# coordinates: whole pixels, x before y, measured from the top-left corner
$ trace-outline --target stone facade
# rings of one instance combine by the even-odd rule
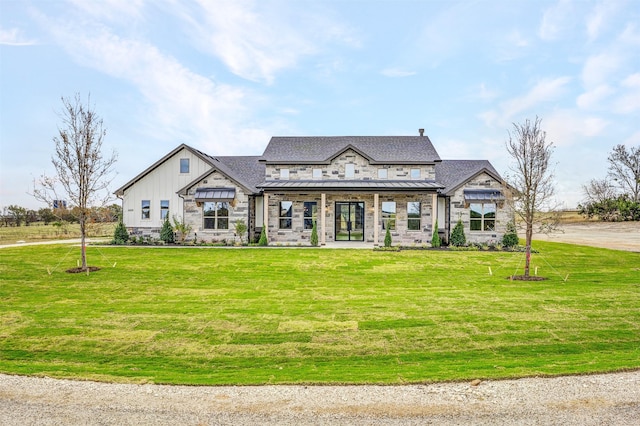
[[[187,193],[184,197],[184,222],[192,227],[191,233],[188,238],[206,242],[239,241],[239,237],[235,233],[235,222],[240,219],[248,226],[247,219],[249,217],[249,211],[253,204],[253,197],[249,197],[241,186],[224,176],[223,174],[213,171],[212,173],[188,189]],[[218,187],[235,188],[235,198],[229,204],[228,229],[204,229],[204,216],[203,214],[204,203],[196,201],[194,197],[198,188]],[[246,242],[246,234],[242,239]]]
[[[496,201],[496,222],[494,231],[471,231],[470,226],[470,214],[469,203],[465,202],[464,190],[475,189],[492,189],[504,192],[503,185],[487,174],[483,172],[474,178],[466,182],[464,186],[458,188],[450,198],[451,220],[451,230],[460,218],[463,223],[467,241],[471,243],[496,243],[501,242],[503,236],[506,231],[506,225],[513,217],[510,209],[506,206],[504,201]]]
[[[376,165],[371,165],[368,160],[353,150],[346,150],[345,152],[334,159],[329,165],[323,164],[278,164],[280,165],[267,164],[266,169],[266,180],[282,180],[281,173],[282,169],[287,169],[289,173],[287,180],[343,180],[347,179],[356,180],[376,180],[380,179],[393,180],[411,180],[411,169],[416,169],[420,170],[418,179],[423,180],[435,180],[435,167],[432,165],[396,165],[392,164]],[[345,164],[354,164],[354,175],[351,179],[345,176]],[[387,169],[386,178],[379,178],[379,169]],[[321,170],[321,178],[313,176],[313,169]]]
[[[411,245],[416,244],[420,245],[430,243],[432,235],[432,198],[430,194],[418,193],[396,194],[379,193],[378,218],[378,223],[374,223],[374,193],[350,193],[327,192],[325,208],[325,229],[321,229],[321,193],[300,194],[296,193],[279,193],[269,194],[269,200],[268,213],[269,217],[268,234],[270,243],[288,245],[309,244],[312,229],[304,229],[304,202],[316,202],[318,207],[318,216],[317,220],[319,240],[324,231],[326,243],[335,241],[336,203],[341,202],[364,202],[364,242],[374,243],[375,227],[378,226],[378,243],[382,244],[384,239],[385,231],[382,226],[382,202],[396,202],[396,227],[391,233],[394,244]],[[407,202],[420,202],[420,230],[408,230]],[[291,201],[293,205],[291,229],[280,229],[279,222],[280,203],[284,201]]]

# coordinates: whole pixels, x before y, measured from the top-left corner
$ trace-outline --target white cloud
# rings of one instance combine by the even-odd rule
[[[584,115],[576,111],[563,109],[555,111],[543,119],[542,127],[546,130],[548,136],[548,140],[553,141],[555,145],[562,146],[571,145],[579,142],[585,138],[593,138],[603,133],[609,122],[599,117]]]
[[[559,2],[545,11],[542,18],[538,32],[540,38],[548,41],[558,39],[562,33],[573,28],[575,12],[571,3],[569,0],[560,0]]]
[[[207,0],[198,0],[196,10],[187,9],[180,3],[173,3],[174,9],[184,21],[194,41],[202,50],[218,57],[235,74],[250,81],[272,83],[278,72],[295,67],[303,57],[320,53],[325,42],[336,42],[352,47],[359,47],[359,41],[350,29],[320,12],[309,4],[303,10],[293,3],[284,3],[276,1],[260,2],[249,0],[228,0],[212,2]]]
[[[618,53],[611,51],[590,56],[585,62],[582,72],[582,80],[586,87],[594,87],[608,82],[613,74],[618,71],[624,59]]]
[[[531,110],[541,104],[547,102],[557,99],[563,94],[564,88],[572,79],[566,76],[553,79],[545,79],[540,81],[524,95],[501,102],[497,111],[488,111],[481,114],[480,116],[489,127],[500,126],[504,126],[511,122],[513,118],[523,113]]]
[[[119,79],[131,82],[143,96],[149,107],[148,111],[141,112],[142,120],[147,122],[146,132],[161,140],[184,141],[208,148],[219,155],[250,151],[255,147],[256,152],[268,138],[268,129],[256,130],[252,124],[251,115],[248,106],[259,107],[261,99],[249,91],[228,85],[218,84],[207,78],[189,70],[172,57],[164,54],[147,42],[120,37],[110,32],[107,28],[98,26],[95,22],[87,27],[82,27],[70,22],[65,24],[54,23],[49,27],[53,37],[79,63]]]
[[[602,109],[604,103],[606,99],[612,95],[615,91],[613,88],[606,84],[602,84],[591,89],[584,93],[578,97],[576,102],[578,107],[582,109]]]
[[[498,96],[498,92],[487,88],[484,82],[479,85],[473,87],[469,96],[470,99],[475,99],[483,101],[490,101],[494,99]]]
[[[629,114],[634,112],[640,110],[640,73],[635,73],[624,79],[621,83],[621,90],[623,94],[614,102],[614,111],[621,114]]]
[[[87,14],[94,18],[97,18],[101,20],[120,21],[125,17],[136,18],[140,18],[145,2],[144,0],[103,0],[97,1],[75,0],[66,0],[70,3],[82,14]]]
[[[23,36],[21,30],[17,28],[5,29],[0,28],[0,45],[23,46],[33,45],[37,42],[28,39]]]
[[[381,74],[387,77],[397,78],[398,77],[405,77],[412,76],[418,74],[414,71],[411,71],[403,70],[396,68],[388,68],[381,71]]]
[[[619,3],[614,1],[600,1],[594,8],[591,14],[587,17],[586,24],[587,34],[590,41],[597,39],[605,28],[607,23],[613,16],[618,11]]]
[[[635,23],[628,23],[619,38],[619,40],[625,43],[633,45],[640,45],[640,31],[637,27]]]

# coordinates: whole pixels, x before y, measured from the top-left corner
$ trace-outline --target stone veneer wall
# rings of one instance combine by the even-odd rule
[[[184,219],[186,223],[192,226],[192,231],[188,238],[193,239],[196,233],[198,241],[214,242],[234,240],[235,236],[235,223],[238,219],[243,220],[246,225],[249,226],[248,217],[250,202],[249,198],[241,187],[221,174],[215,171],[192,187],[184,197]],[[203,212],[204,203],[196,203],[194,197],[197,189],[206,187],[234,187],[236,191],[235,198],[230,204],[229,209],[229,215],[228,230],[204,229]],[[246,235],[244,239],[246,242]]]
[[[350,149],[349,150],[333,160],[331,164],[327,165],[319,164],[315,165],[305,164],[280,165],[266,164],[266,180],[280,180],[280,170],[283,168],[289,169],[289,180],[314,180],[312,173],[313,169],[322,169],[322,178],[316,180],[328,180],[345,179],[345,164],[350,163],[355,164],[355,171],[354,180],[378,180],[378,169],[383,168],[387,168],[387,180],[411,180],[410,170],[418,167],[421,171],[421,176],[419,180],[435,180],[435,165],[371,165],[368,160]]]
[[[396,201],[396,229],[392,231],[393,245],[399,245],[425,244],[431,241],[432,214],[431,201],[431,194],[393,194],[379,193],[379,219],[376,225],[379,230],[379,244],[383,245],[385,232],[382,228],[382,213],[381,208],[382,202],[391,201]],[[321,228],[320,209],[321,193],[300,194],[292,193],[269,194],[269,217],[268,232],[270,244],[298,245],[310,245],[311,230],[304,230],[304,202],[315,201],[318,205],[318,223],[319,241],[321,241]],[[374,195],[370,193],[356,193],[350,194],[331,192],[326,192],[325,226],[326,242],[333,242],[335,237],[335,202],[363,201],[365,205],[364,241],[374,243]],[[421,231],[407,231],[407,205],[409,201],[421,201]],[[292,224],[292,229],[279,229],[279,205],[281,201],[293,201]]]
[[[501,243],[503,235],[506,231],[506,225],[513,217],[513,213],[505,202],[497,201],[496,222],[496,226],[495,231],[490,232],[482,231],[470,231],[470,207],[465,203],[464,196],[464,189],[494,189],[504,191],[502,184],[486,174],[482,173],[462,187],[456,190],[450,201],[451,211],[451,231],[461,217],[464,227],[465,235],[468,242],[484,243],[497,242]]]

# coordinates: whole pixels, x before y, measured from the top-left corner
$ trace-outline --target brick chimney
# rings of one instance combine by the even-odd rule
[[[422,128],[419,129],[419,134],[420,136],[424,136],[424,129]]]

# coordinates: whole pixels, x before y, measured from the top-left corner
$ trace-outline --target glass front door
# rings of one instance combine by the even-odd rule
[[[364,241],[364,219],[365,215],[364,202],[336,202],[335,209],[335,241]]]

